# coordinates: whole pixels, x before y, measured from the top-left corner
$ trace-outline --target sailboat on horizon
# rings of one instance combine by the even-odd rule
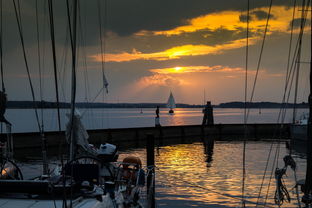
[[[167,108],[171,109],[167,112],[169,112],[169,114],[173,114],[174,112],[174,110],[172,109],[176,108],[175,100],[172,93],[171,91],[167,102]]]

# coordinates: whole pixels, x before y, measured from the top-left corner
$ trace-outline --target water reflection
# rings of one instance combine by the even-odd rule
[[[240,207],[241,200],[242,168],[242,142],[221,142],[209,143],[207,140],[205,143],[183,144],[161,147],[156,158],[157,171],[156,180],[157,205],[160,207],[187,207],[191,206],[200,207]],[[266,162],[271,143],[263,142],[247,142],[246,159],[247,173],[245,193],[246,192],[247,207],[255,207],[257,200],[259,189],[261,183]],[[274,202],[275,182],[272,178],[266,207],[277,207],[272,203]],[[305,160],[295,155],[294,158],[299,168],[297,174],[299,179],[303,178],[305,164]],[[294,187],[293,173],[289,170],[287,173],[286,183],[288,190]],[[280,145],[280,155],[281,159],[278,164],[283,165],[282,158],[288,153],[284,145]],[[292,201],[290,204],[286,203],[283,207],[299,207],[296,205],[295,194],[291,193]],[[270,171],[267,175],[262,193],[266,191],[267,186],[270,176]],[[277,148],[278,144],[273,144],[273,149]],[[140,154],[143,154],[144,150],[140,150]],[[263,197],[260,201],[264,201]]]
[[[207,167],[210,167],[212,163],[213,159],[213,153],[214,143],[214,139],[210,138],[208,139],[203,141],[204,151],[204,155],[205,153],[206,159]]]
[[[209,140],[203,140],[205,141],[191,144],[182,144],[166,146],[159,148],[155,159],[157,167],[156,172],[156,197],[157,207],[240,207],[241,200],[242,170],[242,142],[224,142]],[[284,144],[279,145],[275,143],[256,141],[258,142],[247,142],[246,157],[246,165],[247,173],[245,194],[246,192],[246,207],[255,207],[257,200],[259,190],[267,160],[267,156],[272,145],[274,153],[278,146],[280,147],[279,152],[280,157],[279,164],[279,168],[284,165],[282,158],[288,153]],[[295,185],[293,172],[289,169],[285,181],[287,187],[290,193],[292,199],[291,203],[286,203],[281,207],[298,207],[295,197],[294,189],[292,189]],[[140,157],[143,163],[146,164],[146,156],[144,147],[135,149],[129,149],[120,153],[119,160],[122,161],[126,156],[131,155]],[[298,166],[297,175],[298,179],[304,178],[305,170],[305,160],[301,154],[295,153],[294,158]],[[37,171],[41,173],[41,164],[33,163],[32,165],[26,164],[18,164],[24,173]],[[265,207],[278,207],[273,204],[274,201],[275,183],[274,177],[271,182],[267,203]],[[270,171],[274,170],[270,161],[268,171],[262,193],[267,192],[267,185],[271,176]],[[260,202],[264,202],[265,194],[262,194]]]

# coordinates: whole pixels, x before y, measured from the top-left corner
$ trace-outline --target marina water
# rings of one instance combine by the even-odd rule
[[[84,125],[87,129],[127,128],[136,127],[151,127],[155,126],[155,108],[143,108],[142,110],[137,108],[105,108],[103,109],[78,109],[83,116],[82,121]],[[176,108],[174,115],[168,115],[168,109],[160,109],[160,123],[164,126],[189,125],[200,125],[202,121],[203,115],[201,108]],[[6,117],[13,125],[12,132],[38,132],[38,127],[35,118],[35,114],[33,109],[8,109],[6,113]],[[215,108],[214,111],[214,120],[216,124],[222,123],[224,124],[239,123],[243,123],[243,109]],[[251,109],[248,121],[248,123],[276,123],[280,109],[261,109],[261,113],[259,113],[259,109]],[[44,127],[45,131],[57,131],[58,127],[57,120],[57,113],[56,109],[43,109],[43,115]],[[69,114],[69,109],[61,109],[61,125],[64,130],[67,121],[66,114]],[[292,109],[287,109],[287,112],[285,120],[286,124],[292,122]],[[309,110],[305,109],[298,109],[298,117]],[[41,110],[39,109],[39,116],[41,121]]]
[[[207,147],[201,142],[197,142],[190,144],[180,144],[164,146],[155,149],[156,177],[156,203],[157,207],[175,208],[198,207],[216,208],[221,207],[241,207],[242,165],[242,155],[243,143],[240,141],[216,141],[213,150],[207,150]],[[255,207],[268,155],[271,147],[273,152],[279,149],[280,158],[278,168],[283,167],[282,159],[288,152],[284,142],[254,141],[248,141],[246,148],[246,168],[247,172],[245,192],[246,194],[246,207]],[[260,203],[259,207],[277,207],[274,203],[275,182],[274,175],[271,176],[272,167],[272,156],[261,194]],[[290,203],[286,203],[281,207],[298,207],[295,191],[294,172],[288,169],[285,179],[286,186],[292,199]],[[293,151],[293,156],[298,166],[297,175],[297,179],[302,179],[305,172],[305,158],[299,147]],[[40,173],[41,167],[36,161],[19,164],[22,171],[30,177]],[[144,148],[137,148],[120,151],[119,161],[129,155],[134,155],[140,157],[144,165],[146,165],[146,152]],[[270,177],[271,181],[267,201],[265,200]],[[266,206],[262,205],[266,201]]]
[[[216,141],[213,149],[209,149],[201,142],[196,142],[189,144],[178,144],[156,147],[156,199],[157,207],[234,207],[241,207],[242,159],[243,141]],[[246,195],[246,207],[255,207],[257,200],[262,179],[270,150],[272,148],[272,156],[278,149],[280,158],[278,168],[284,167],[282,159],[289,151],[286,147],[285,142],[269,141],[248,141],[246,152],[246,166],[247,174],[245,191]],[[140,109],[79,109],[83,116],[83,121],[88,129],[113,128],[125,128],[154,126],[155,109]],[[202,120],[202,109],[187,108],[183,109],[176,109],[174,116],[170,116],[166,110],[161,110],[160,116],[162,126],[177,125],[199,125]],[[37,132],[33,109],[8,109],[7,114],[8,120],[13,122],[13,132]],[[272,161],[271,159],[259,202],[262,204],[266,201],[266,207],[275,207],[274,202],[275,183],[274,174],[271,176],[272,168]],[[214,109],[215,123],[242,123],[243,109]],[[280,109],[262,109],[259,115],[259,109],[251,109],[249,123],[275,123]],[[295,190],[294,174],[289,168],[285,182],[292,199],[291,203],[287,203],[282,207],[298,207]],[[301,147],[296,147],[293,155],[298,167],[297,178],[302,179],[305,172],[305,156]],[[44,115],[45,130],[54,132],[57,128],[56,110],[46,109]],[[36,172],[40,173],[41,167],[37,161],[23,162],[18,165],[31,178]],[[143,159],[143,164],[146,165],[146,152],[144,148],[124,149],[120,152],[119,161],[128,155],[135,155]],[[62,122],[65,126],[65,114],[69,111],[64,108],[61,112]],[[289,108],[285,122],[291,122],[292,112]],[[269,181],[272,176],[266,200],[266,194]],[[300,109],[298,115],[302,114],[307,109]],[[27,123],[23,118],[29,119]]]

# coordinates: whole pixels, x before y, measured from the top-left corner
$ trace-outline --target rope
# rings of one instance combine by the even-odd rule
[[[246,51],[245,70],[245,82],[244,101],[244,132],[243,151],[243,167],[242,186],[242,197],[241,195],[242,201],[242,207],[245,207],[245,190],[246,170],[246,146],[247,128],[246,126],[247,122],[247,112],[246,114],[247,108],[247,90],[248,82],[247,84],[248,72],[248,59],[249,39],[249,23],[250,13],[249,15],[250,7],[250,2],[251,1],[247,0],[247,17],[246,40]]]
[[[36,18],[36,28],[37,46],[38,63],[39,81],[39,89],[41,104],[43,104],[43,98],[42,83],[42,79],[41,62],[40,44],[39,26],[38,9],[38,0],[36,0],[35,4],[36,4],[35,8]],[[44,131],[43,112],[43,106],[41,106],[41,125],[42,131]]]
[[[108,92],[108,84],[105,75],[105,53],[106,45],[105,38],[103,42],[102,38],[102,34],[103,36],[102,29],[102,19],[101,21],[102,16],[101,9],[101,5],[100,0],[98,0],[98,15],[99,23],[100,41],[100,46],[101,58],[101,62],[102,76],[103,86],[105,86],[107,94]],[[107,18],[107,2],[108,1],[104,0],[104,7],[105,11],[104,16],[104,33],[105,35],[105,30]]]
[[[26,68],[28,79],[31,91],[32,98],[34,106],[35,115],[36,117],[36,121],[38,126],[39,132],[42,132],[41,126],[40,125],[39,118],[37,110],[37,106],[35,96],[34,90],[31,78],[27,60],[26,51],[25,47],[23,34],[22,30],[22,26],[20,12],[20,5],[18,0],[18,10],[17,7],[15,0],[13,0],[15,14],[17,21],[19,34],[22,47],[23,54],[25,66]]]
[[[58,83],[57,70],[56,56],[55,41],[54,23],[54,19],[53,8],[52,0],[48,0],[49,12],[50,28],[50,32],[52,47],[53,62],[54,70],[54,78],[56,94],[57,107],[58,123],[59,133],[61,130],[61,125],[60,114],[59,97]]]
[[[280,168],[276,168],[275,173],[275,177],[277,181],[277,185],[274,198],[275,200],[275,205],[276,203],[279,207],[280,206],[286,201],[290,202],[291,201],[289,193],[287,190],[282,177],[286,174],[287,167],[290,166],[293,171],[296,171],[296,164],[293,158],[289,155],[288,155],[283,158],[285,164],[283,168],[279,169]]]
[[[3,69],[3,7],[2,0],[0,0],[0,19],[1,17],[0,24],[0,60],[1,64],[0,62],[1,76],[1,82],[2,90],[5,94],[4,76]]]
[[[257,65],[256,74],[254,79],[253,86],[250,99],[250,102],[252,102],[254,95],[255,90],[258,77],[259,69],[260,69],[260,65],[262,60],[262,56],[264,48],[265,40],[266,40],[266,36],[268,28],[269,21],[271,16],[271,12],[273,0],[270,0],[269,10],[268,13],[265,28],[262,41],[261,48]],[[250,109],[248,109],[246,119],[246,123],[249,115]]]
[[[291,66],[289,64],[291,50],[291,46],[289,49],[289,51],[286,77],[285,82],[284,94],[283,96],[282,103],[284,103],[284,105],[280,110],[277,121],[277,123],[281,120],[282,124],[283,124],[285,120],[286,110],[286,104],[288,103],[290,95],[292,83],[293,83],[294,75],[295,75],[293,67],[296,59],[297,59],[296,52],[298,49],[299,41],[298,39],[296,46],[294,54],[294,58],[293,58]],[[271,148],[269,154],[269,155],[264,173],[261,184],[258,197],[258,202],[260,197],[262,188],[264,183],[264,179],[266,174],[267,168],[269,162],[269,158],[271,154]],[[270,177],[269,185],[270,187],[270,183],[272,176],[272,175],[274,168],[273,169],[272,167],[271,179]],[[293,17],[294,15],[296,2],[294,5]],[[276,157],[279,153],[279,149],[278,151],[277,149],[276,154],[277,154]],[[290,43],[292,42],[292,36],[291,34]],[[286,96],[288,90],[288,95],[286,99]],[[279,144],[278,146],[278,150],[279,148],[281,146]],[[274,167],[275,163],[275,161],[273,166]],[[284,101],[287,100],[286,102]],[[274,135],[276,134],[275,132]]]
[[[89,98],[90,93],[89,82],[88,67],[87,63],[86,42],[87,37],[86,39],[87,34],[82,32],[87,30],[86,29],[85,26],[86,26],[86,15],[83,17],[85,17],[83,20],[84,21],[82,25],[82,20],[80,13],[79,13],[78,17],[79,23],[79,28],[80,40],[82,47],[83,65],[84,81],[85,98],[85,102],[88,104],[90,103]],[[94,119],[88,119],[89,126],[93,126],[94,128]],[[93,113],[93,109],[91,108],[90,110],[91,114],[91,118],[95,117],[94,116]],[[78,9],[80,10],[80,5],[77,6],[79,7]],[[82,30],[83,26],[85,30]]]

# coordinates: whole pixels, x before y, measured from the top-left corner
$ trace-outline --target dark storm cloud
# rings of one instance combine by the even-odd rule
[[[255,11],[251,13],[254,14],[258,20],[263,20],[267,19],[268,15],[268,13],[263,11]],[[274,17],[271,13],[270,15],[270,19],[274,18]]]
[[[268,13],[263,11],[253,11],[255,12],[251,12],[249,16],[249,21],[252,21],[256,19],[259,20],[263,20],[267,19],[268,15]],[[247,15],[242,14],[239,18],[241,22],[247,22]],[[273,19],[274,17],[274,15],[270,14],[270,19]]]
[[[227,10],[235,10],[244,11],[246,7],[246,1],[228,0],[211,1],[205,0],[169,0],[147,1],[137,0],[131,1],[115,0],[113,1],[108,1],[108,28],[120,35],[130,35],[141,30],[168,30],[184,24],[185,20],[209,13]],[[259,7],[268,6],[268,2],[264,1],[258,1],[254,2],[253,1],[250,9]],[[276,5],[286,5],[290,2],[279,0],[274,3]]]
[[[120,44],[109,41],[114,46],[114,50],[119,51],[126,51],[130,52],[134,48],[139,51],[145,53],[150,53],[155,52],[155,48],[158,51],[162,51],[174,47],[184,45],[208,45],[212,46],[240,39],[246,36],[246,32],[244,28],[238,28],[234,31],[223,28],[220,28],[212,31],[210,30],[200,30],[195,32],[189,33],[182,33],[178,35],[167,36],[163,35],[152,36],[144,37],[138,37],[134,36],[128,37],[124,37],[125,41],[123,41],[123,44]],[[120,37],[118,40],[120,41]]]
[[[155,1],[135,0],[107,0],[107,14],[105,16],[104,2],[103,0],[100,1],[100,7],[97,0],[81,0],[79,3],[79,10],[78,23],[81,29],[83,36],[87,45],[91,45],[98,44],[99,36],[99,19],[98,15],[99,7],[102,14],[102,23],[106,27],[105,31],[111,31],[121,36],[129,36],[142,30],[153,31],[159,31],[168,30],[185,24],[186,20],[213,12],[228,10],[235,10],[244,11],[246,7],[246,1],[228,0],[211,1],[205,0],[159,0]],[[35,30],[36,32],[35,11],[36,0],[22,0],[21,3],[21,9],[25,39],[30,43],[36,41]],[[55,32],[58,44],[63,44],[66,40],[65,36],[68,31],[68,23],[66,13],[66,0],[53,0],[54,10]],[[11,35],[6,35],[8,42],[16,42],[17,27],[12,1],[4,1],[4,7],[7,11],[4,19],[7,32]],[[38,1],[39,17],[41,40],[50,41],[49,32],[49,27],[47,1]],[[268,6],[268,2],[264,1],[251,2],[251,9],[259,7]],[[291,2],[280,0],[274,1],[274,5],[286,5]],[[258,13],[256,17],[262,18],[263,14]],[[104,22],[104,16],[108,18]]]
[[[291,25],[293,24],[294,29],[295,28],[299,28],[301,26],[301,22],[304,20],[301,18],[296,18],[298,19],[294,19],[291,23],[290,21],[289,28],[290,29],[291,29]],[[306,19],[305,25],[309,25],[311,21],[308,19]]]

